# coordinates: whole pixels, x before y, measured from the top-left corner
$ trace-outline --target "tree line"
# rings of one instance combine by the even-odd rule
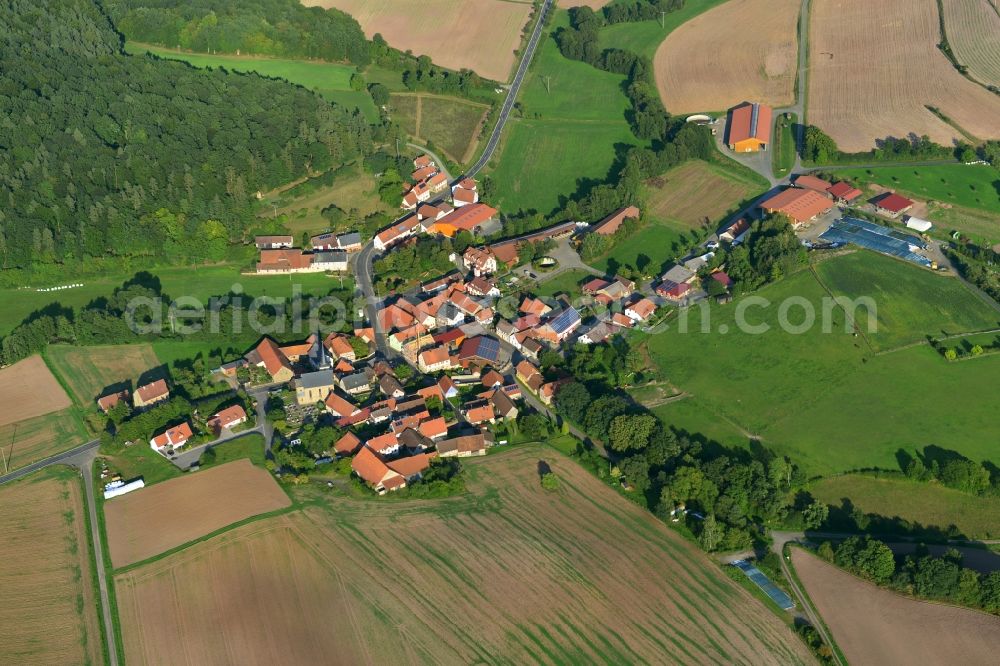
[[[175,263],[219,259],[230,243],[243,241],[256,195],[301,176],[349,163],[372,149],[372,130],[361,115],[330,104],[305,89],[259,76],[196,69],[184,63],[124,54],[121,38],[93,0],[69,0],[44,7],[26,0],[14,0],[6,6],[9,19],[0,26],[0,57],[4,62],[0,99],[4,115],[0,125],[0,193],[5,205],[0,217],[0,277],[5,284],[24,283],[29,275],[83,274],[133,259]]]
[[[914,554],[898,558],[885,543],[871,537],[856,536],[848,539],[833,547],[830,542],[825,542],[816,550],[819,556],[851,572],[875,583],[905,594],[925,599],[945,602],[982,610],[994,614],[1000,614],[1000,571],[983,574],[962,565],[962,555],[957,549],[949,549],[940,556],[931,555],[925,546],[920,546]]]
[[[554,401],[560,414],[606,445],[612,457],[612,468],[594,451],[587,452],[583,458],[601,476],[621,476],[641,498],[641,502],[663,520],[684,519],[706,550],[736,550],[749,546],[757,538],[763,525],[782,520],[790,511],[789,491],[806,480],[797,467],[787,458],[757,446],[751,453],[726,449],[697,435],[674,431],[648,410],[636,404],[619,389],[639,379],[645,365],[641,354],[621,339],[606,344],[571,349],[564,361],[556,355],[545,355],[542,366],[552,376],[573,374],[573,380],[559,388]]]
[[[10,364],[43,350],[51,343],[66,343],[82,345],[127,344],[143,341],[182,339],[186,341],[218,343],[230,355],[240,355],[261,338],[260,327],[273,327],[274,332],[268,334],[280,342],[304,339],[311,331],[303,330],[292,308],[274,304],[252,309],[253,294],[221,295],[215,315],[208,306],[204,317],[187,315],[179,308],[172,317],[167,314],[171,298],[161,292],[157,284],[150,284],[152,276],[141,274],[114,290],[110,297],[98,299],[79,310],[53,304],[31,316],[0,341],[0,364]],[[316,312],[317,319],[325,325],[335,323],[338,314],[328,307]],[[130,328],[129,314],[134,323],[148,328],[149,333],[138,334]],[[302,320],[307,322],[312,314],[308,300],[304,298]],[[349,303],[351,294],[332,291],[345,303]],[[200,330],[184,331],[184,327],[199,325]],[[135,303],[145,303],[139,307],[129,307]]]
[[[296,0],[165,0],[106,0],[105,6],[114,22],[128,39],[200,52],[215,52],[316,59],[338,62],[346,61],[364,67],[371,60],[369,43],[357,21],[349,15],[339,10],[305,6]]]

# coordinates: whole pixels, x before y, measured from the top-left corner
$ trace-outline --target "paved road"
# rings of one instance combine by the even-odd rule
[[[69,450],[30,464],[4,475],[0,476],[0,485],[23,477],[54,464],[63,464],[72,465],[75,458],[81,454],[92,452],[96,452],[99,445],[99,440],[94,440]]]
[[[480,157],[470,169],[466,172],[468,176],[473,177],[488,164],[498,146],[502,131],[517,98],[519,90],[528,71],[529,65],[541,36],[544,32],[545,20],[552,7],[553,0],[545,0],[533,32],[526,46],[517,71],[509,89],[496,124],[485,149]]]
[[[96,447],[79,453],[74,459],[74,463],[80,470],[83,476],[89,520],[91,529],[91,537],[94,547],[95,560],[94,564],[97,575],[103,620],[107,642],[107,650],[110,666],[118,666],[118,656],[116,648],[115,627],[113,620],[108,591],[109,587],[104,562],[103,544],[99,527],[93,477],[93,465],[96,454]]]

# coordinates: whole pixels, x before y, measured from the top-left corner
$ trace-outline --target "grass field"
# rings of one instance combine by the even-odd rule
[[[41,356],[34,355],[0,370],[0,415],[0,427],[67,408],[72,404],[69,397],[47,366]]]
[[[1000,229],[1000,175],[995,168],[984,165],[944,164],[932,166],[910,167],[881,167],[865,169],[839,169],[835,172],[837,176],[851,179],[862,185],[876,184],[926,200],[985,211],[996,217],[996,226]]]
[[[540,296],[549,297],[554,296],[559,293],[566,293],[570,295],[572,299],[580,297],[582,293],[581,287],[583,282],[592,276],[589,272],[573,269],[575,270],[569,270],[541,283],[535,291],[536,295]],[[544,274],[539,277],[545,278]]]
[[[157,453],[153,452],[147,443],[140,442],[132,446],[113,453],[101,453],[110,469],[119,473],[126,479],[132,479],[142,476],[146,487],[171,479],[181,477],[183,472],[165,458]]]
[[[470,492],[444,501],[363,501],[341,498],[330,504],[317,486],[296,490],[316,499],[303,511],[249,524],[115,578],[128,663],[148,663],[169,648],[183,661],[242,663],[528,663],[804,663],[810,660],[804,646],[778,618],[730,580],[702,553],[568,459],[548,447],[526,446],[464,464]],[[550,466],[561,482],[558,491],[544,491],[537,479],[540,459]]]
[[[67,386],[76,404],[86,408],[92,407],[96,398],[107,393],[107,389],[136,388],[140,376],[155,369],[160,363],[149,344],[86,347],[63,345],[50,345],[45,352],[48,363],[59,375]]]
[[[698,229],[707,225],[713,230],[728,215],[737,211],[743,201],[768,189],[768,183],[749,171],[743,172],[722,164],[712,164],[698,160],[685,163],[668,171],[662,175],[646,182],[646,216],[665,222],[682,230]]]
[[[727,0],[687,0],[681,9],[667,14],[658,20],[619,23],[602,28],[599,33],[599,45],[601,49],[614,48],[627,49],[653,60],[657,49],[667,36],[680,25],[700,14],[726,1]]]
[[[635,145],[637,141],[626,123],[585,123],[518,120],[507,131],[501,164],[492,172],[498,192],[494,205],[508,212],[533,210],[547,214],[560,207],[562,200],[576,192],[583,181],[603,181],[608,177],[619,151],[623,152],[630,145]]]
[[[509,212],[535,210],[547,214],[560,206],[560,198],[576,193],[582,180],[604,181],[619,154],[628,146],[639,143],[629,128],[625,114],[630,105],[621,88],[625,77],[599,70],[585,63],[566,59],[560,53],[551,32],[568,25],[568,14],[562,10],[555,12],[550,34],[542,38],[518,99],[523,108],[525,117],[512,119],[492,174],[499,192],[495,202]]]
[[[757,101],[774,106],[785,106],[794,102],[794,84],[797,71],[799,0],[732,0],[687,21],[670,34],[656,51],[654,62],[656,83],[667,110],[672,113],[723,111],[744,101]]]
[[[444,152],[447,157],[458,163],[465,163],[471,155],[477,142],[480,127],[489,108],[485,105],[455,98],[424,94],[392,94],[390,103],[394,119],[419,143],[429,143]]]
[[[84,513],[83,490],[76,473],[56,467],[0,487],[0,534],[4,535],[0,542],[0,587],[3,591],[3,602],[0,606],[0,622],[6,628],[0,644],[0,662],[8,664],[103,664],[102,634],[98,621],[99,604],[92,581],[92,561]]]
[[[853,298],[864,296],[872,298],[877,309],[877,332],[867,334],[877,350],[884,350],[923,340],[928,336],[937,337],[1000,328],[1000,314],[958,280],[914,268],[904,263],[868,251],[858,251],[831,261],[820,262],[816,267],[820,279],[835,295]],[[868,332],[868,312],[860,307],[857,317],[859,328]]]
[[[844,475],[823,479],[810,485],[807,490],[818,500],[839,507],[845,497],[861,511],[887,517],[898,517],[928,527],[934,526],[944,529],[954,524],[967,538],[996,538],[1000,533],[1000,498],[986,496],[980,497],[934,484],[916,482],[904,479],[880,478],[864,475]]]
[[[202,471],[212,467],[217,467],[236,460],[247,459],[254,465],[263,466],[265,462],[264,439],[260,434],[250,434],[212,447],[211,454],[204,454],[199,462]]]
[[[796,158],[796,142],[793,127],[797,120],[797,116],[792,114],[786,119],[785,114],[781,114],[776,121],[775,130],[775,140],[772,147],[772,159],[773,169],[776,174],[786,174],[794,167]]]
[[[844,331],[844,313],[838,309],[831,311],[829,333],[822,332],[824,290],[808,269],[757,292],[769,305],[751,307],[744,312],[746,324],[770,326],[766,332],[757,335],[736,325],[737,304],[707,307],[709,332],[702,333],[700,312],[689,312],[688,333],[681,332],[679,319],[672,319],[670,329],[647,339],[649,352],[661,375],[680,390],[692,394],[724,433],[731,431],[761,437],[764,444],[790,456],[810,474],[827,474],[869,467],[897,468],[895,451],[942,443],[976,460],[999,458],[990,443],[991,413],[1000,407],[1000,397],[992,388],[994,375],[1000,370],[1000,357],[990,356],[967,363],[946,363],[936,351],[924,345],[875,357],[864,340]],[[914,328],[889,330],[900,339],[918,339],[925,332],[929,319],[919,315],[925,294],[900,287],[887,304],[879,304],[879,318]],[[778,316],[781,303],[790,297],[805,298],[816,314],[816,325],[800,335],[780,329]],[[802,323],[804,310],[797,305],[787,312],[789,323]],[[968,316],[960,307],[945,318],[954,322]],[[828,260],[832,263],[858,261],[849,256]],[[681,414],[681,427],[692,422],[690,415]]]
[[[647,224],[637,231],[615,244],[607,254],[591,262],[595,268],[610,273],[617,272],[619,266],[628,266],[637,269],[642,265],[642,271],[650,275],[655,275],[674,261],[691,242],[691,237],[687,237],[674,225],[654,221]]]
[[[90,439],[79,415],[74,407],[0,426],[0,449],[6,459],[9,469],[13,470],[72,448],[86,442]]]
[[[996,617],[984,613],[908,598],[859,579],[796,547],[792,552],[792,563],[808,594],[849,662],[860,664],[888,664],[919,663],[924,664],[993,663],[1000,648],[1000,624]]]
[[[151,268],[145,269],[159,280],[163,293],[173,298],[192,296],[206,302],[212,296],[228,294],[235,285],[240,285],[247,295],[290,296],[294,285],[300,285],[303,294],[324,295],[334,288],[339,289],[340,280],[319,273],[290,275],[241,275],[239,266],[229,264],[208,266]],[[121,273],[97,278],[83,278],[84,286],[59,292],[37,292],[32,289],[0,289],[0,301],[5,305],[0,310],[0,335],[5,335],[33,312],[55,303],[65,307],[82,308],[95,299],[110,296],[115,289],[133,277],[134,273]]]
[[[289,506],[290,500],[267,471],[251,464],[250,460],[238,460],[228,464],[197,472],[110,500],[104,504],[107,538],[113,566],[118,568],[147,559],[250,517]]]

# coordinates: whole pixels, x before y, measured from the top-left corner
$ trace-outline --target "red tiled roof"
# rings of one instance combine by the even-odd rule
[[[123,400],[127,400],[129,395],[128,391],[120,391],[120,392],[108,394],[100,397],[97,401],[100,408],[105,412],[106,412],[113,408],[120,402]]]
[[[267,372],[273,377],[283,368],[291,370],[290,364],[286,356],[281,351],[276,343],[269,338],[265,337],[255,349],[261,360]]]
[[[626,219],[638,218],[640,215],[640,210],[634,206],[628,206],[617,210],[602,220],[594,226],[593,232],[602,235],[611,235],[617,232]]]
[[[352,469],[358,476],[371,485],[376,485],[383,481],[391,471],[381,459],[368,448],[362,447],[354,457],[351,464]]]
[[[396,433],[392,433],[390,432],[370,439],[366,442],[366,446],[377,453],[390,449],[398,445]]]
[[[796,177],[794,184],[796,187],[814,190],[820,192],[827,192],[831,186],[831,183],[815,176],[804,174]]]
[[[449,358],[449,353],[447,348],[443,346],[440,346],[421,352],[419,359],[422,364],[429,367],[446,362]]]
[[[330,412],[340,417],[347,417],[356,413],[359,409],[347,400],[331,390],[325,401],[325,405]]]
[[[832,196],[846,201],[850,201],[860,197],[863,193],[861,190],[854,187],[849,183],[845,181],[841,181],[829,187],[828,191]]]
[[[187,442],[193,435],[192,429],[188,423],[184,422],[177,426],[170,428],[153,438],[152,443],[158,448],[163,448],[167,446],[178,447]]]
[[[362,445],[361,441],[353,432],[346,432],[334,445],[334,449],[338,455],[353,455],[358,452]]]
[[[881,209],[896,213],[900,212],[913,205],[913,201],[894,193],[888,193],[875,201],[876,206]]]
[[[434,438],[447,434],[448,428],[445,420],[442,416],[434,419],[425,420],[420,423],[417,430],[423,435],[427,437]]]
[[[769,212],[780,212],[788,216],[798,223],[803,223],[832,208],[833,204],[828,197],[813,190],[794,188],[789,188],[760,203],[760,207]]]
[[[444,217],[435,224],[439,229],[446,225],[459,230],[471,231],[479,225],[482,224],[496,215],[497,210],[483,203],[475,203],[457,209]]]
[[[304,254],[301,249],[266,249],[261,251],[260,260],[257,265],[257,270],[301,270],[309,267],[312,259],[312,255]]]
[[[169,394],[169,390],[165,380],[160,379],[148,384],[138,387],[137,392],[142,402],[147,403],[153,400],[160,398]]]
[[[428,469],[435,454],[422,453],[419,454],[387,462],[386,465],[389,469],[406,478],[410,478],[419,474]]]
[[[218,412],[210,419],[217,422],[219,428],[224,428],[243,421],[247,420],[247,415],[244,409],[241,405],[234,405]]]
[[[766,144],[770,144],[772,110],[767,105],[747,103],[732,109],[729,131],[729,145],[751,138],[755,138]],[[755,107],[757,108],[757,117],[756,128],[752,127]]]

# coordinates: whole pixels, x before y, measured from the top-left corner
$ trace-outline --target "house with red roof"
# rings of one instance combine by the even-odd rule
[[[161,379],[138,387],[133,394],[133,404],[136,409],[150,406],[169,399],[170,394],[169,389],[165,380]]]
[[[256,347],[245,355],[245,359],[249,365],[263,368],[274,383],[282,383],[287,382],[294,378],[294,371],[289,360],[274,341],[265,336]]]
[[[351,456],[356,454],[362,447],[362,441],[353,433],[349,431],[334,443],[334,450],[338,456]]]
[[[756,152],[767,149],[770,142],[772,127],[772,109],[768,106],[761,104],[747,102],[730,110],[727,135],[727,144],[732,151],[740,153]]]
[[[397,434],[393,432],[389,432],[367,440],[365,443],[365,447],[382,456],[388,456],[396,454],[399,450],[399,446]]]
[[[645,322],[656,312],[656,306],[652,301],[647,298],[642,298],[625,307],[624,313],[627,317],[636,322]]]
[[[430,231],[434,233],[438,233],[450,238],[455,236],[459,231],[467,231],[474,234],[478,233],[488,224],[493,221],[498,210],[482,203],[474,203],[459,208],[437,221],[431,226]]]
[[[477,401],[477,402],[465,404],[462,408],[462,413],[467,422],[473,425],[478,425],[484,423],[493,423],[496,417],[492,404],[486,401]]]
[[[167,452],[181,448],[193,437],[193,432],[189,423],[185,421],[179,425],[167,429],[150,440],[150,445],[153,450],[159,453]]]
[[[256,273],[299,273],[312,271],[312,259],[313,255],[304,253],[302,249],[285,249],[261,250],[260,260],[256,266]]]
[[[447,423],[443,417],[424,420],[420,422],[417,429],[420,434],[433,440],[436,440],[447,435],[448,431]]]
[[[418,370],[424,373],[433,373],[446,370],[452,367],[450,352],[446,346],[443,345],[422,351],[417,357]]]
[[[797,175],[794,181],[794,186],[800,188],[813,190],[822,193],[827,193],[832,185],[831,183],[818,177],[807,174]]]
[[[123,390],[121,391],[112,393],[99,397],[97,401],[98,405],[102,412],[106,414],[123,400],[128,402],[130,394],[128,390]]]
[[[248,418],[246,413],[242,405],[233,405],[214,414],[207,422],[207,426],[213,430],[218,437],[223,430],[247,422]]]

